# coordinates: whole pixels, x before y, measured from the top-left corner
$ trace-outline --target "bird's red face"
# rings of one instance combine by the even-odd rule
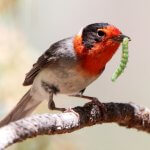
[[[79,34],[75,36],[74,41],[74,48],[80,63],[79,68],[80,69],[85,73],[88,75],[98,75],[101,73],[105,66],[107,62],[111,59],[113,55],[116,51],[119,48],[120,44],[125,36],[123,35],[119,29],[112,25],[110,25],[106,23],[95,23],[97,24],[93,24],[89,25],[82,30]]]

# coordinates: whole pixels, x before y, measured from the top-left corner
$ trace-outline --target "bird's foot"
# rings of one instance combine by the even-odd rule
[[[67,109],[63,108],[60,108],[56,107],[54,101],[49,101],[48,106],[49,109],[51,110],[55,110],[63,112]]]
[[[90,103],[94,104],[101,107],[105,107],[104,106],[96,97],[84,96],[84,98],[89,99],[91,102],[85,104],[84,106],[88,105]]]
[[[90,104],[91,104],[91,102],[94,104],[95,104],[102,108],[106,108],[104,107],[104,103],[103,105],[96,97],[87,96],[79,94],[75,94],[77,95],[72,95],[73,97],[77,97],[86,99],[92,101],[90,102],[87,103],[83,106],[86,106]]]

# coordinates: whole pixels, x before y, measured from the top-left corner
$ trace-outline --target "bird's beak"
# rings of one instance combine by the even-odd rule
[[[131,38],[125,35],[121,34],[120,35],[112,38],[113,40],[121,43],[122,42],[124,38],[128,38],[130,42],[131,40]]]

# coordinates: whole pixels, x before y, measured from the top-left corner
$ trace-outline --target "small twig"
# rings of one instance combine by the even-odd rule
[[[28,138],[32,138],[38,135],[46,135],[44,134],[50,135],[68,133],[80,129],[84,127],[91,126],[95,124],[107,123],[114,122],[122,126],[126,126],[128,128],[135,128],[142,131],[150,132],[150,110],[146,108],[138,106],[139,105],[128,103],[130,104],[116,103],[103,103],[103,105],[98,105],[91,103],[89,103],[82,107],[77,107],[73,108],[74,112],[66,112],[58,114],[50,114],[34,115],[17,121],[9,124],[5,126],[0,129],[0,150],[2,150],[11,145],[20,141],[22,141]]]

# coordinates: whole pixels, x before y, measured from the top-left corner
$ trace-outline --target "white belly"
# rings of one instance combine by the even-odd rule
[[[43,88],[41,85],[42,80],[43,81],[51,85],[52,85],[56,86],[61,94],[68,94],[66,95],[76,94],[78,93],[85,88],[98,77],[90,77],[82,76],[76,69],[68,68],[67,69],[61,68],[57,69],[53,68],[54,69],[46,68],[41,71],[35,79],[33,83],[32,90],[32,91],[37,93],[38,91],[38,96],[35,98],[48,98],[48,94]]]

